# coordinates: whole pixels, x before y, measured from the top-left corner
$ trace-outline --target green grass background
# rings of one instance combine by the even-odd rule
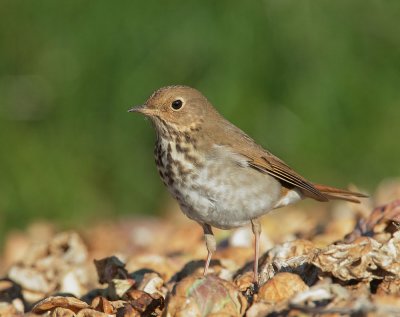
[[[203,92],[225,116],[305,176],[317,182],[344,187],[351,182],[372,191],[382,179],[400,175],[399,159],[400,155],[400,1],[330,1],[275,0],[259,1],[204,0],[200,1],[109,1],[65,0],[55,1],[1,0],[0,8],[0,230],[22,226],[35,219],[49,219],[68,224],[81,223],[93,219],[138,213],[156,213],[162,209],[162,198],[166,195],[155,169],[152,152],[154,133],[148,121],[125,111],[131,106],[142,103],[156,89],[163,85],[182,84],[194,86]]]

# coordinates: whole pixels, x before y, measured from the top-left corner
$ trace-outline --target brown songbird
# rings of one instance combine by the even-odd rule
[[[211,227],[230,229],[251,223],[255,238],[254,281],[258,283],[258,269],[260,226],[258,219],[271,210],[292,204],[305,198],[310,198],[323,202],[336,199],[358,202],[358,197],[365,197],[363,194],[312,183],[297,173],[284,162],[259,145],[245,133],[221,116],[207,99],[198,90],[185,86],[168,86],[155,91],[143,105],[130,109],[129,112],[139,112],[150,118],[156,131],[157,137],[154,153],[157,167],[162,180],[172,195],[178,202],[184,214],[196,221],[203,227],[208,254],[204,269],[206,275],[212,255],[216,248],[216,244]]]

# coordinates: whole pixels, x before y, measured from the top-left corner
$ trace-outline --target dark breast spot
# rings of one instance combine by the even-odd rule
[[[181,143],[178,143],[178,141],[175,145],[176,151],[180,153],[187,154],[189,153],[189,147],[186,146]]]
[[[191,142],[191,137],[189,133],[185,132],[184,135],[185,141],[187,142]]]
[[[183,149],[180,143],[178,142],[175,143],[175,148],[177,152],[182,153],[183,151]]]
[[[198,126],[194,126],[190,127],[190,131],[195,132],[199,132],[201,130],[201,126],[199,124]]]

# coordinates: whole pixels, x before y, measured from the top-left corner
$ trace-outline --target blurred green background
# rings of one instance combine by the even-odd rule
[[[400,155],[400,1],[284,1],[89,1],[85,0],[43,1],[2,0],[0,7],[0,230],[23,226],[34,219],[56,220],[64,224],[84,223],[89,220],[136,213],[156,213],[163,209],[163,200],[167,195],[158,177],[153,160],[154,131],[143,117],[125,112],[130,106],[142,103],[158,87],[173,84],[186,84],[200,89],[225,116],[305,176],[317,182],[343,187],[353,183],[372,192],[382,179],[400,175],[399,159]]]

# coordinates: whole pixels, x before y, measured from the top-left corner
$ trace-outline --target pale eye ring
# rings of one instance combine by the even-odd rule
[[[174,100],[171,104],[172,109],[174,110],[178,110],[182,108],[183,104],[182,100],[178,99],[176,100]]]

